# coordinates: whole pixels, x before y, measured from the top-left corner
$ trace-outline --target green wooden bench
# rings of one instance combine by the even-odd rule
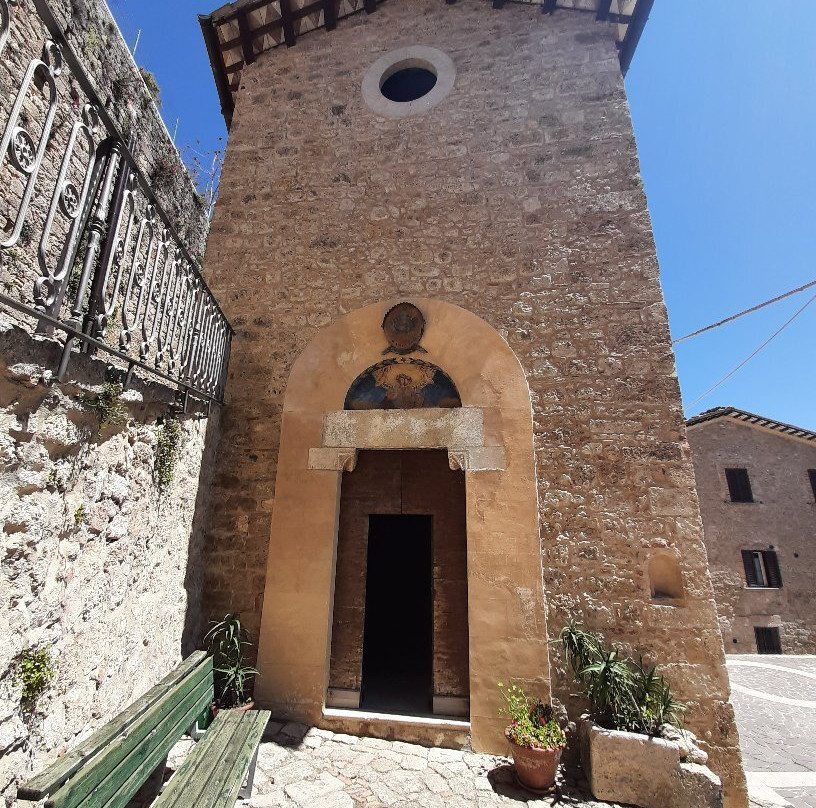
[[[45,799],[45,808],[123,808],[165,758],[171,748],[208,708],[213,699],[213,659],[200,650],[187,658],[151,690],[51,766],[18,788],[18,800],[39,801]],[[249,797],[260,740],[270,715],[268,711],[226,711],[219,713],[155,802],[153,808],[184,806],[232,808],[239,794]]]

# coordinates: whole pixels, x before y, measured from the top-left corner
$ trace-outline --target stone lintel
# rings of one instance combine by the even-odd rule
[[[484,447],[484,418],[481,408],[463,407],[451,409],[384,410],[340,411],[327,413],[324,418],[323,447],[354,447],[361,449],[465,449]]]

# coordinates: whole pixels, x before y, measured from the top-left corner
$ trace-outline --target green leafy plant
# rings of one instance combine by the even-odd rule
[[[82,504],[74,511],[74,522],[77,526],[81,525],[84,521],[86,512],[84,504]]]
[[[593,718],[599,725],[609,729],[629,731],[653,736],[659,734],[664,724],[673,724],[679,728],[682,726],[680,716],[686,706],[675,699],[665,678],[657,672],[657,666],[645,666],[641,658],[636,664],[614,645],[607,646],[599,635],[586,630],[572,621],[560,633],[560,640],[564,648],[565,656],[575,678],[589,702]]]
[[[22,687],[21,700],[24,707],[28,710],[33,710],[38,700],[55,676],[55,669],[50,649],[46,647],[38,649],[24,649],[21,653],[18,660],[18,680]]]
[[[101,390],[93,396],[87,396],[84,400],[85,406],[96,414],[99,422],[99,433],[106,427],[123,424],[127,419],[127,408],[120,399],[123,389],[121,383],[109,381],[104,383]]]
[[[510,723],[506,730],[506,737],[519,746],[530,748],[557,749],[566,746],[566,738],[563,731],[553,717],[552,707],[543,703],[540,699],[530,696],[517,684],[504,685],[500,682],[498,686],[506,700],[506,707],[503,711],[510,719]]]
[[[251,646],[247,630],[241,625],[239,613],[229,613],[220,621],[215,623],[205,636],[204,642],[209,644],[208,652],[213,658],[215,694],[216,706],[223,708],[241,706],[249,701],[252,688],[252,681],[259,671],[247,664],[244,652],[245,648]]]
[[[174,479],[177,462],[179,458],[184,433],[178,420],[174,418],[166,418],[160,426],[157,435],[156,453],[154,460],[154,478],[159,491],[166,491]]]

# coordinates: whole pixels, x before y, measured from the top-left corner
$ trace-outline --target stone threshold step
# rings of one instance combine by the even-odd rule
[[[441,716],[412,716],[338,708],[324,708],[320,725],[324,729],[359,736],[366,736],[392,741],[400,741],[428,746],[456,749],[470,749],[470,722],[460,718]]]

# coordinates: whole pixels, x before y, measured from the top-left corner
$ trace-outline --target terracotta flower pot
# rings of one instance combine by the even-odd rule
[[[519,784],[526,789],[537,794],[550,792],[554,786],[563,747],[552,749],[522,747],[508,737]]]
[[[254,708],[254,700],[252,700],[240,706],[229,708],[221,708],[217,706],[215,702],[211,703],[210,709],[212,717],[215,718],[221,709],[227,709],[237,711],[246,711],[250,710]]]

